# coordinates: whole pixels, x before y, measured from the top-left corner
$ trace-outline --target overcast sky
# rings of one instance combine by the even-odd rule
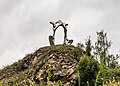
[[[120,33],[120,0],[0,0],[0,68],[4,65],[10,64],[18,60],[18,59],[22,59],[26,54],[33,52],[39,48],[44,46],[48,46],[49,45],[48,40],[48,36],[52,34],[52,28],[50,24],[49,25],[49,21],[54,21],[61,20],[69,24],[68,29],[68,38],[73,39],[74,39],[74,43],[76,46],[76,43],[80,42],[84,42],[85,39],[90,35],[93,41],[95,40],[96,36],[96,31],[101,31],[99,30],[104,29],[104,31],[108,33],[108,40],[112,40],[113,44],[111,50],[114,53],[118,53],[120,48],[119,43],[120,45],[120,39],[119,41]],[[56,42],[57,44],[62,43],[63,39],[63,31],[62,29],[58,29],[56,37],[57,38]]]

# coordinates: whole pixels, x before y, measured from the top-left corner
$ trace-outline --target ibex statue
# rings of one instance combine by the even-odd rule
[[[55,33],[58,27],[62,26],[64,30],[64,40],[63,44],[67,44],[65,43],[68,42],[66,43],[71,45],[73,41],[74,40],[68,40],[67,37],[67,28],[68,24],[65,23],[60,20],[56,21],[58,22],[50,22],[51,25],[52,23],[53,29],[53,36],[49,36],[49,39],[50,45],[54,45],[55,43],[54,44],[55,40]]]

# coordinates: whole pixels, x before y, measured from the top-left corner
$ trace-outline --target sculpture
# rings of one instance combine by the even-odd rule
[[[68,24],[65,23],[60,20],[56,21],[58,22],[53,22],[55,21],[49,23],[52,24],[53,28],[53,36],[50,35],[49,38],[50,45],[55,45],[54,41],[55,43],[55,33],[58,27],[59,28],[61,25],[63,27],[64,31],[64,40],[63,44],[67,44],[66,43],[71,45],[73,42],[73,40],[68,40],[67,37],[67,28]]]

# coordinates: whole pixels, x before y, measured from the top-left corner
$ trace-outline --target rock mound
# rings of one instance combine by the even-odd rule
[[[21,60],[0,70],[0,82],[4,84],[7,81],[9,85],[12,85],[14,82],[20,84],[18,85],[22,85],[24,84],[24,80],[28,81],[27,82],[31,81],[35,81],[35,83],[39,85],[41,81],[43,84],[43,86],[45,86],[47,84],[48,80],[50,85],[54,84],[54,82],[58,82],[61,81],[63,85],[64,86],[74,86],[76,84],[77,78],[77,65],[81,57],[83,52],[84,51],[79,48],[71,45],[55,45],[57,46],[52,46],[44,47],[39,49],[33,53],[26,56]]]

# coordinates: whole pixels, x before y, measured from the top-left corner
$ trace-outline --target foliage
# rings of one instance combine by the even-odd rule
[[[80,61],[78,65],[78,70],[80,74],[80,85],[82,86],[86,86],[88,83],[88,81],[90,86],[94,86],[95,81],[96,77],[97,74],[100,68],[99,65],[99,63],[94,59],[90,56],[86,56],[86,54]]]
[[[86,54],[86,55],[91,56],[91,55],[101,63],[101,61],[103,58],[104,61],[103,60],[104,65],[112,69],[116,68],[116,67],[118,64],[118,59],[120,56],[117,54],[116,56],[112,54],[109,54],[109,50],[111,47],[112,42],[108,40],[107,36],[107,32],[106,34],[102,29],[100,32],[97,32],[97,39],[94,46],[93,44],[92,46],[90,36],[86,39],[85,44],[85,45],[82,43],[78,43],[77,46],[82,49],[85,50]],[[101,56],[103,57],[102,59]],[[92,53],[94,54],[91,54]]]
[[[97,33],[97,41],[95,42],[94,51],[94,58],[95,56],[98,61],[100,60],[100,63],[102,59],[100,55],[102,55],[104,59],[104,62],[105,66],[106,66],[113,69],[115,68],[117,64],[117,60],[119,57],[119,55],[114,56],[113,54],[109,54],[109,50],[111,46],[112,42],[110,41],[108,41],[107,37],[107,33],[104,33],[103,29],[102,31],[98,32]]]
[[[2,82],[0,82],[0,86],[39,86],[37,85],[42,86],[44,85],[43,84],[43,82],[40,82],[38,85],[35,81],[31,81],[30,79],[26,80],[22,80],[24,81],[20,83],[24,83],[22,85],[18,85],[18,83],[14,81],[13,82],[11,85],[7,80]],[[57,82],[52,83],[49,81],[47,81],[47,84],[43,86],[45,86],[62,86],[63,85],[61,81],[60,80]]]
[[[114,79],[110,80],[106,81],[106,83],[102,86],[120,86],[120,81],[116,81],[114,77],[112,78]]]
[[[91,42],[90,35],[88,39],[87,38],[85,44],[86,46],[85,51],[86,49],[86,54],[87,56],[91,56],[92,47]]]

